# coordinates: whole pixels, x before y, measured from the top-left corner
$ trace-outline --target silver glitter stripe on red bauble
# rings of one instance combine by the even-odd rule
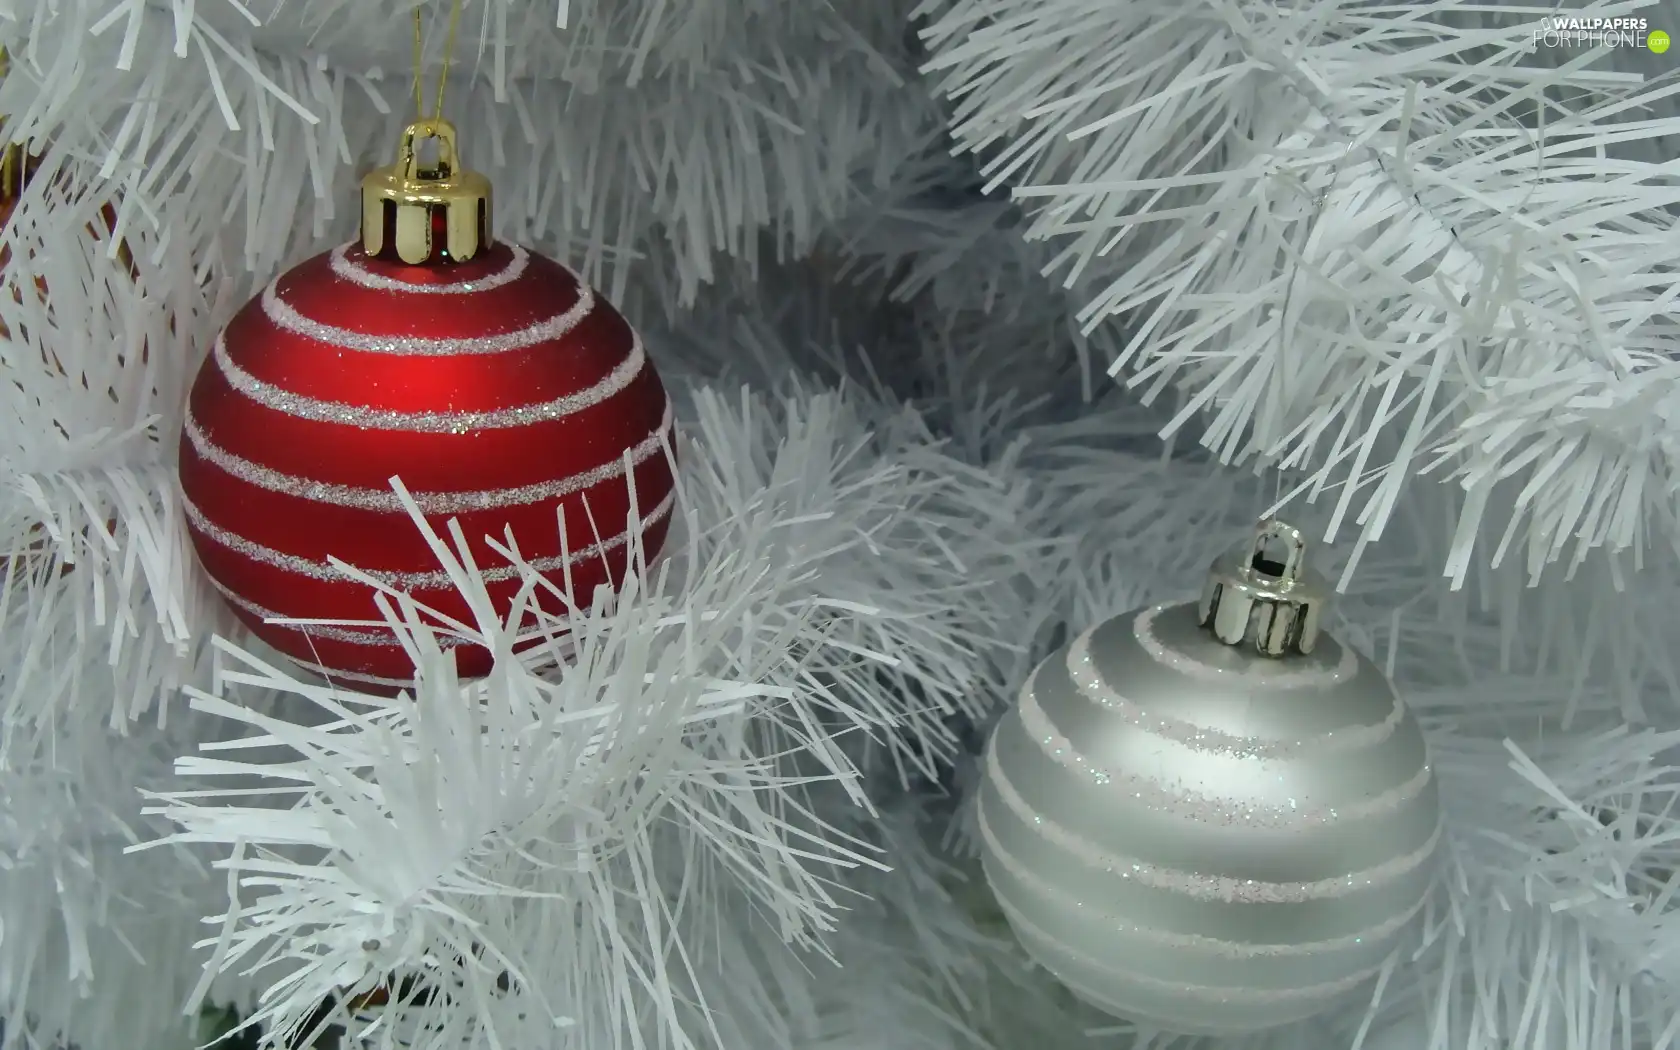
[[[526,273],[530,258],[529,253],[516,245],[508,245],[512,256],[507,266],[493,273],[470,280],[435,283],[413,283],[375,273],[347,256],[350,250],[361,243],[352,242],[333,251],[329,257],[330,270],[336,277],[366,289],[388,293],[430,295],[462,295],[491,291],[515,282]],[[579,288],[589,287],[579,280]]]
[[[270,409],[300,419],[371,429],[425,433],[459,434],[481,429],[510,429],[553,420],[599,405],[627,389],[647,366],[646,353],[639,335],[633,335],[632,347],[626,358],[600,381],[585,390],[546,402],[478,412],[411,413],[318,399],[296,394],[264,381],[243,370],[231,358],[222,335],[217,338],[212,351],[213,360],[227,383],[246,398]]]
[[[289,474],[251,462],[218,446],[200,428],[189,407],[183,433],[196,455],[228,474],[258,488],[316,502],[384,513],[407,514],[407,507],[392,489],[349,486]],[[567,477],[518,487],[473,491],[413,492],[411,497],[424,514],[458,514],[500,508],[521,507],[563,497],[626,475],[626,458],[622,458]],[[627,453],[630,470],[658,455],[670,443],[675,421],[668,405],[662,424]]]
[[[594,292],[581,282],[577,284],[578,299],[571,307],[561,313],[512,331],[495,335],[459,338],[445,338],[373,334],[358,332],[323,323],[305,316],[279,296],[277,279],[266,287],[261,295],[261,307],[268,321],[282,330],[334,349],[402,356],[444,357],[509,353],[563,338],[594,311],[596,303]]]
[[[200,536],[250,559],[280,570],[319,580],[340,582],[350,578],[329,562],[319,562],[278,551],[230,531],[209,520],[197,506],[183,494],[182,507],[190,525]],[[653,510],[640,518],[638,526],[570,553],[529,560],[524,567],[511,565],[479,570],[484,583],[495,583],[518,578],[528,569],[540,574],[555,572],[622,547],[633,537],[666,518],[674,507],[675,490]],[[358,570],[390,587],[407,590],[452,590],[456,585],[447,571],[409,572],[370,569],[358,566]]]
[[[401,645],[396,632],[392,627],[369,624],[359,629],[336,624],[300,623],[275,623],[271,622],[293,619],[286,614],[266,608],[241,596],[213,577],[207,577],[212,586],[226,601],[253,616],[281,629],[295,631],[315,639],[369,647],[391,647]],[[449,635],[438,635],[437,640],[441,648],[450,649],[471,643]]]

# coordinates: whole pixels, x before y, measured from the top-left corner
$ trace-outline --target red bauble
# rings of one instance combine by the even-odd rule
[[[413,595],[419,603],[470,625],[475,620],[388,482],[397,475],[447,543],[447,520],[457,518],[500,616],[506,617],[521,579],[484,539],[505,543],[509,529],[523,558],[585,607],[597,585],[620,580],[630,567],[634,526],[649,558],[664,542],[675,486],[666,452],[671,421],[667,395],[637,336],[622,316],[559,263],[502,243],[487,246],[468,262],[407,265],[385,254],[370,258],[360,243],[319,255],[285,274],[232,318],[192,387],[180,454],[180,478],[192,541],[210,578],[254,633],[296,661],[354,683],[395,686],[412,680],[412,662],[387,629],[282,626],[264,622],[271,618],[382,621],[371,588],[342,576],[328,561],[333,556]],[[489,652],[465,645],[457,650],[460,673],[476,677],[489,671]]]

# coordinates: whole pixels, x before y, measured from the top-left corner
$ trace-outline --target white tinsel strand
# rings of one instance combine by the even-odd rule
[[[495,727],[436,675],[410,704],[343,699],[344,727],[295,685],[231,684],[212,714],[167,707],[170,748],[257,765],[256,796],[186,795],[218,780],[171,784],[173,813],[218,857],[290,820],[349,848],[334,864],[284,843],[203,878],[161,848],[118,858],[109,813],[139,829],[133,804],[89,804],[152,782],[121,749],[152,738],[136,716],[171,682],[187,680],[208,622],[164,488],[172,449],[144,455],[146,415],[168,439],[194,349],[261,275],[347,229],[350,177],[385,153],[406,108],[406,2],[334,0],[278,6],[259,31],[223,0],[47,0],[0,24],[24,71],[0,86],[0,111],[41,132],[81,185],[107,160],[139,276],[82,243],[93,209],[48,208],[38,181],[6,232],[21,298],[0,297],[24,426],[8,433],[3,535],[38,556],[6,592],[4,679],[11,796],[62,801],[12,809],[32,862],[8,886],[0,974],[33,976],[5,986],[11,1039],[85,1046],[157,1045],[194,987],[193,914],[223,911],[227,876],[279,892],[244,898],[230,943],[271,969],[224,972],[210,996],[267,994],[270,1021],[310,1012],[336,951],[368,985],[405,970],[455,997],[353,1021],[369,1045],[718,1045],[748,1048],[1161,1047],[1070,1005],[1051,982],[1022,968],[1003,931],[960,913],[947,862],[913,840],[944,810],[898,790],[946,761],[966,721],[985,722],[1061,624],[1193,589],[1208,555],[1281,494],[1193,462],[1163,461],[1150,435],[1184,408],[1219,437],[1255,399],[1173,404],[1165,418],[1116,409],[1056,427],[1075,391],[1068,298],[1099,299],[1110,278],[1160,279],[1123,244],[1060,297],[1024,283],[1059,247],[1126,217],[1029,209],[1052,243],[1019,244],[1007,208],[975,199],[942,216],[934,189],[962,167],[930,161],[922,92],[895,84],[896,4],[804,12],[747,0],[576,7],[561,38],[545,0],[469,2],[458,95],[516,233],[599,272],[650,318],[712,281],[663,353],[703,346],[702,365],[660,360],[699,456],[685,453],[688,568],[583,625],[585,673],[556,689],[510,663]],[[1667,563],[1575,564],[1597,533],[1626,536],[1631,504],[1658,537],[1670,445],[1648,431],[1664,386],[1638,387],[1613,357],[1571,373],[1552,358],[1467,347],[1497,394],[1410,453],[1469,486],[1415,486],[1355,524],[1369,537],[1336,628],[1388,665],[1429,724],[1454,821],[1449,884],[1424,954],[1391,977],[1379,1007],[1217,1050],[1589,1050],[1662,1045],[1675,1009],[1670,738],[1618,722],[1674,724],[1675,580]],[[1211,271],[1232,300],[1198,303],[1199,318],[1240,325],[1278,303],[1285,245],[1366,298],[1401,267],[1395,237],[1419,229],[1347,196],[1398,205],[1322,126],[1323,154],[1291,159],[1305,194],[1254,196],[1254,258]],[[1333,465],[1334,427],[1296,464],[1326,497],[1369,498],[1339,478],[1377,475],[1406,458],[1403,426],[1365,442],[1373,405],[1340,405],[1359,464]],[[797,282],[839,269],[830,258],[755,285],[779,250],[825,246],[914,299],[893,313]],[[1343,301],[1305,266],[1290,308],[1298,344],[1351,352],[1314,325]],[[1484,139],[1406,155],[1436,179],[1507,170]],[[341,944],[403,888],[424,887],[390,933],[419,932],[412,952]],[[1230,31],[1232,10],[1107,6],[1087,41],[1134,18]],[[1309,46],[1302,59],[1362,106],[1405,97]],[[615,844],[587,868],[540,819],[552,809]],[[1560,283],[1519,270],[1527,321],[1551,321]],[[1099,154],[1055,177],[1084,201],[1104,175]],[[488,746],[522,728],[552,756],[527,778],[520,748]],[[554,190],[529,172],[564,140],[569,183]],[[588,719],[641,736],[585,757]],[[67,979],[74,926],[95,963],[92,988]],[[1614,147],[1644,164],[1661,155],[1652,124]],[[294,750],[221,747],[257,723]],[[1463,115],[1426,96],[1413,128],[1443,128]],[[1109,322],[1090,334],[1097,357],[1118,356],[1125,327]],[[1363,356],[1316,380],[1376,382]],[[28,288],[37,275],[62,288],[50,319]],[[1153,135],[1098,132],[1081,142],[1142,148]],[[1611,236],[1602,281],[1636,264]],[[354,77],[379,65],[383,115]],[[1190,367],[1236,368],[1238,341]],[[707,675],[697,694],[637,685]],[[1272,146],[1306,127],[1279,106]],[[1542,216],[1566,237],[1584,237],[1568,209]],[[626,697],[650,714],[645,724],[603,710]],[[1443,565],[1464,579],[1456,596],[1429,579]],[[1377,376],[1415,351],[1383,346]],[[563,734],[516,711],[571,717]],[[93,737],[119,713],[132,737]],[[1049,74],[1068,46],[1020,68]],[[109,776],[57,795],[85,767]],[[58,857],[87,877],[47,881]],[[836,397],[800,371],[846,380]],[[115,70],[134,24],[132,71]],[[716,365],[732,383],[694,388]],[[1581,494],[1584,476],[1622,479]],[[967,34],[984,46],[1007,26]],[[1412,411],[1416,381],[1393,404]]]
[[[743,394],[730,398],[704,391],[696,395],[690,432],[705,454],[706,478],[688,489],[697,519],[716,522],[705,542],[783,567],[801,588],[839,610],[865,614],[828,616],[822,628],[830,645],[883,654],[885,661],[811,667],[845,703],[824,720],[827,731],[846,736],[844,747],[862,741],[866,724],[835,717],[854,704],[891,731],[870,739],[886,752],[892,779],[903,785],[910,767],[935,778],[937,762],[951,758],[952,742],[944,723],[958,713],[972,719],[994,701],[991,667],[1014,646],[1021,608],[1008,588],[1014,580],[1046,571],[1045,545],[1013,519],[1020,501],[999,479],[947,456],[916,411],[857,397],[804,393],[794,392],[781,401]],[[773,447],[766,445],[762,428],[785,435]],[[776,526],[777,521],[798,521],[797,528]]]
[[[1596,703],[1637,725],[1666,725],[1680,707],[1680,664],[1667,610],[1680,590],[1680,567],[1667,557],[1591,560],[1571,570],[1534,580],[1522,564],[1469,563],[1462,586],[1436,586],[1429,568],[1448,562],[1465,502],[1463,491],[1451,486],[1418,486],[1399,504],[1382,542],[1321,547],[1324,572],[1341,588],[1352,588],[1376,615],[1426,622],[1495,639],[1488,668],[1558,675],[1577,701],[1564,712],[1568,719],[1593,712],[1582,689],[1595,682],[1608,689]],[[1067,535],[1082,547],[1084,602],[1078,617],[1087,622],[1123,611],[1139,590],[1120,578],[1149,561],[1147,594],[1170,582],[1175,599],[1200,576],[1208,560],[1259,517],[1278,512],[1301,475],[1268,474],[1263,482],[1195,466],[1196,458],[1161,459],[1161,444],[1150,436],[1171,412],[1141,412],[1120,404],[1085,411],[1072,422],[1030,426],[1025,432],[1025,475],[1044,481],[1043,471],[1053,472],[1049,533]],[[1321,534],[1333,509],[1322,505],[1290,508],[1285,517]],[[1197,507],[1190,522],[1160,514],[1162,506]],[[1458,652],[1455,665],[1473,671],[1475,662]],[[1111,557],[1119,578],[1100,568]],[[1125,547],[1115,547],[1115,535],[1133,537]],[[1360,559],[1375,559],[1378,568],[1368,573]]]
[[[664,20],[631,13],[585,20],[563,35],[526,23],[542,4],[468,4],[467,27],[482,18],[484,53],[455,72],[447,114],[471,133],[467,161],[496,179],[498,229],[568,260],[618,300],[639,257],[674,271],[681,302],[693,301],[723,253],[754,262],[764,234],[777,254],[802,254],[848,210],[859,190],[880,183],[936,126],[932,106],[894,104],[909,76],[897,6],[887,3],[797,17],[745,11],[732,4],[689,5],[682,16]],[[203,265],[265,277],[327,234],[344,235],[355,209],[342,207],[360,174],[394,156],[395,136],[411,112],[405,19],[411,3],[327,3],[279,7],[259,26],[232,3],[113,6],[111,0],[60,0],[15,27],[13,74],[0,89],[0,111],[11,112],[16,132],[96,160],[122,187],[124,221],[161,223]]]
[[[0,959],[0,1015],[7,1019],[1,1046],[183,1046],[191,1030],[180,1010],[181,997],[199,974],[191,944],[202,935],[202,911],[221,891],[213,873],[183,850],[174,849],[139,858],[123,855],[129,845],[165,829],[141,816],[138,788],[165,782],[174,750],[195,734],[143,726],[125,737],[112,736],[100,719],[77,723],[66,719],[42,742],[21,725],[9,732],[0,785],[8,804],[0,825],[0,928],[5,934]],[[93,701],[102,682],[94,677],[79,691],[79,699]]]
[[[960,145],[982,154],[991,183],[1011,185],[1034,217],[1028,235],[1061,243],[1051,268],[1086,299],[1084,326],[1126,323],[1129,341],[1117,361],[1146,392],[1177,382],[1196,393],[1168,429],[1201,419],[1202,441],[1228,462],[1260,458],[1309,473],[1308,494],[1335,503],[1330,530],[1380,537],[1408,480],[1430,467],[1470,490],[1446,569],[1460,579],[1468,560],[1494,558],[1508,523],[1529,572],[1593,551],[1675,545],[1673,496],[1662,481],[1676,468],[1667,423],[1680,372],[1662,349],[1674,340],[1666,310],[1678,248],[1669,233],[1678,197],[1664,177],[1662,144],[1680,132],[1670,87],[1615,73],[1623,51],[1530,63],[1535,16],[1426,0],[1381,9],[1350,2],[1308,12],[1257,4],[1109,4],[1084,0],[965,0],[922,7]],[[1484,519],[1484,504],[1503,488],[1518,494],[1510,514]],[[1635,5],[1589,3],[1572,15],[1626,16]]]
[[[871,833],[895,862],[893,871],[859,870],[848,874],[847,885],[858,899],[832,940],[833,958],[839,969],[824,973],[819,962],[812,1012],[818,1023],[795,1043],[801,1050],[866,1045],[889,1045],[910,1050],[941,1050],[988,1040],[984,1016],[992,1005],[986,992],[991,959],[1012,949],[1006,933],[977,929],[958,892],[960,873],[948,858],[929,848],[927,840],[945,815],[922,798],[905,797],[884,812]]]
[[[732,477],[694,495],[723,502],[700,515],[729,522],[712,540],[729,545],[736,530],[760,531],[737,507],[741,493],[763,490],[752,513],[800,514],[803,525],[777,539],[773,558],[821,558],[822,571],[807,578],[818,595],[874,609],[867,645],[882,652],[899,652],[943,638],[944,651],[885,666],[836,672],[829,684],[864,706],[883,710],[897,729],[876,737],[845,733],[837,743],[864,770],[871,797],[889,797],[915,781],[938,780],[960,744],[949,725],[969,722],[995,707],[1032,655],[1028,643],[1046,612],[1041,585],[1059,575],[1066,545],[1055,539],[1028,475],[1016,469],[1015,427],[1042,407],[1018,396],[996,375],[972,381],[966,363],[980,356],[988,369],[1003,359],[989,339],[1007,340],[1008,328],[959,345],[953,338],[924,344],[890,312],[878,309],[861,324],[856,311],[869,308],[849,287],[828,285],[821,266],[778,270],[773,281],[695,312],[687,326],[658,336],[682,360],[715,360],[722,374],[751,376],[759,386],[788,392],[782,399],[754,395],[740,406],[706,388],[676,391],[681,414],[706,446],[738,450],[723,458]],[[914,505],[880,504],[873,516],[834,518],[822,506],[869,507],[881,485],[890,493],[899,476],[916,479]],[[848,464],[833,473],[844,489],[813,491],[801,465],[812,461]],[[811,395],[814,379],[795,365],[838,376],[863,396]],[[740,427],[749,418],[755,425],[790,431],[771,460],[754,451],[760,439]],[[867,546],[848,547],[841,531],[868,519]],[[856,444],[834,445],[836,435],[856,433]]]
[[[667,927],[691,925],[715,913],[713,895],[758,877],[763,883],[760,903],[782,912],[786,935],[819,918],[824,894],[786,878],[807,865],[779,841],[775,817],[751,804],[752,793],[777,790],[761,761],[726,746],[743,706],[770,700],[763,687],[715,678],[691,660],[722,664],[718,638],[739,629],[735,615],[699,603],[716,595],[715,575],[695,588],[687,611],[624,592],[609,621],[573,625],[578,657],[556,685],[509,664],[483,687],[462,690],[417,634],[430,673],[414,700],[377,701],[307,686],[230,648],[223,689],[241,682],[288,691],[331,721],[286,722],[200,694],[194,706],[262,730],[225,759],[184,759],[179,772],[188,777],[237,776],[298,785],[299,802],[289,808],[251,808],[204,793],[167,799],[164,813],[183,827],[176,840],[240,844],[225,862],[246,888],[216,947],[216,971],[261,966],[268,989],[257,1020],[283,1031],[308,1016],[328,994],[363,991],[394,976],[416,975],[439,989],[486,989],[503,972],[522,993],[512,1003],[441,1001],[411,1007],[421,1046],[450,1046],[450,1035],[528,1021],[551,1030],[582,1024],[584,1040],[612,1037],[617,1019],[651,1006],[656,1027],[680,1034],[687,1019],[671,989],[688,983],[682,960],[662,957]],[[676,868],[655,872],[653,823],[687,825]],[[845,852],[799,843],[817,863],[846,861]],[[293,757],[280,763],[244,758],[240,753],[279,747]],[[579,956],[566,931],[578,921],[590,952]],[[665,898],[664,888],[693,883],[688,900]],[[704,796],[744,791],[736,808]]]
[[[118,727],[150,710],[160,692],[192,677],[205,630],[222,621],[219,606],[198,583],[169,492],[174,413],[196,362],[185,337],[205,311],[203,296],[178,248],[110,227],[109,196],[99,191],[92,166],[62,152],[45,155],[0,234],[0,247],[7,255],[0,305],[0,367],[11,381],[0,385],[0,409],[7,417],[0,460],[0,547],[8,559],[7,586],[0,600],[0,709],[9,725],[27,726],[42,720],[96,720]]]
[[[559,677],[533,677],[543,651],[507,658],[483,686],[456,685],[435,645],[393,594],[393,623],[402,625],[426,673],[413,700],[358,697],[305,684],[225,642],[221,691],[277,690],[293,697],[291,713],[247,707],[195,691],[194,708],[257,732],[216,748],[229,756],[182,759],[182,776],[266,783],[273,799],[260,807],[214,791],[178,793],[160,800],[182,843],[222,844],[242,901],[223,918],[210,973],[257,970],[268,989],[258,1019],[284,1029],[309,1016],[327,993],[363,990],[393,974],[413,974],[456,995],[388,1012],[384,1028],[417,1045],[444,1047],[470,1029],[485,1028],[508,1040],[561,1024],[581,1044],[600,1045],[634,1017],[673,1047],[710,1041],[692,996],[717,997],[749,975],[707,976],[708,945],[733,944],[732,915],[747,905],[775,939],[816,949],[839,916],[825,870],[883,863],[834,824],[863,799],[853,785],[819,812],[804,806],[812,779],[844,786],[858,775],[836,740],[847,735],[895,737],[928,753],[940,710],[967,706],[1006,618],[982,605],[970,616],[940,611],[977,598],[959,553],[974,546],[950,524],[921,520],[934,496],[983,482],[938,474],[915,453],[926,434],[829,395],[801,395],[776,409],[759,398],[699,396],[682,459],[684,525],[646,591],[634,585],[569,625]],[[859,675],[875,665],[945,703],[931,707]],[[510,640],[495,623],[480,623],[473,635],[504,655]],[[778,755],[792,746],[812,761],[790,774]],[[501,971],[509,975],[512,992],[478,995]],[[477,594],[476,569],[456,563],[460,586]],[[659,946],[674,936],[690,955],[670,956]]]
[[[839,277],[856,278],[889,300],[913,305],[921,324],[919,355],[875,365],[897,372],[919,368],[910,382],[901,381],[899,388],[936,401],[951,395],[953,383],[969,397],[996,398],[995,407],[1021,412],[1058,401],[1088,402],[1109,388],[1098,367],[1118,354],[1120,345],[1110,331],[1080,332],[1070,297],[1041,275],[1053,254],[1047,246],[1022,239],[1025,220],[1018,205],[980,193],[979,176],[971,157],[950,155],[943,130],[925,154],[899,167],[892,182],[874,199],[863,203],[845,230],[840,250],[847,262]],[[990,425],[988,443],[1012,432],[1001,420],[973,414],[968,421]]]

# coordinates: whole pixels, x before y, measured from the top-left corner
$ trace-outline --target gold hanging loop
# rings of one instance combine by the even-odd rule
[[[462,0],[453,0],[445,42],[444,65],[440,75],[433,117],[442,118],[449,71],[452,65],[462,7]],[[426,120],[422,90],[424,64],[424,30],[421,8],[417,5],[413,12],[414,47],[413,66],[413,86],[417,120]]]

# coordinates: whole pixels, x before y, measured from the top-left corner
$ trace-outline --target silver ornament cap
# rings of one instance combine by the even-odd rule
[[[1262,521],[1251,541],[1219,558],[1210,569],[1198,607],[1199,622],[1227,645],[1252,645],[1260,654],[1270,657],[1311,654],[1319,636],[1322,611],[1329,601],[1330,587],[1308,567],[1305,541],[1299,529],[1276,520]]]

